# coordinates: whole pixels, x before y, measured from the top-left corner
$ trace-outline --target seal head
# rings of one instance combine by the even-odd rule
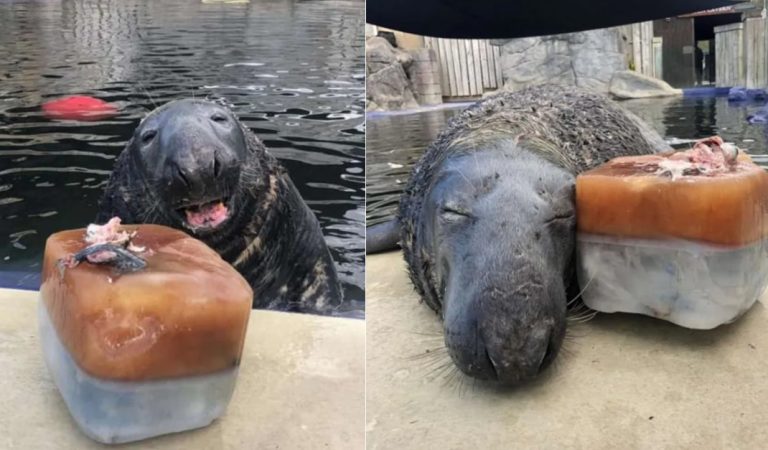
[[[237,207],[237,195],[241,168],[245,163],[248,155],[247,142],[238,121],[229,110],[213,103],[194,100],[178,100],[170,103],[149,115],[135,131],[132,142],[133,154],[137,164],[146,178],[146,183],[154,187],[154,191],[176,225],[198,234],[214,231],[230,218],[233,209]]]
[[[398,220],[401,226],[401,242],[412,282],[426,303],[442,317],[446,349],[457,367],[468,375],[512,386],[536,377],[555,360],[564,340],[570,299],[577,297],[578,285],[575,276],[575,175],[617,156],[646,153],[669,148],[663,140],[635,117],[602,96],[581,89],[548,85],[497,95],[473,105],[454,118],[417,163],[401,199]]]
[[[202,100],[186,100],[172,101],[150,113],[138,126],[132,138],[118,158],[100,203],[96,223],[103,223],[117,215],[127,224],[138,223],[159,224],[186,231],[205,243],[239,271],[249,282],[254,292],[254,307],[326,314],[332,314],[342,302],[341,289],[333,260],[316,217],[303,199],[284,168],[255,135],[242,124],[230,110],[217,104]]]
[[[566,316],[566,294],[563,281],[567,274],[574,243],[573,176],[566,171],[526,153],[522,153],[511,144],[509,149],[477,152],[454,158],[446,164],[440,177],[430,189],[424,211],[425,216],[424,236],[431,240],[437,265],[433,270],[443,313],[446,346],[452,359],[462,371],[476,378],[498,380],[506,384],[514,384],[533,377],[546,368],[558,353],[564,337]]]

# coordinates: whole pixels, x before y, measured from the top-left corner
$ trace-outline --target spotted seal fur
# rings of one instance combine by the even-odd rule
[[[260,140],[227,108],[208,101],[186,99],[171,102],[151,112],[140,124],[118,158],[100,203],[96,222],[102,223],[117,215],[126,223],[154,223],[184,230],[213,248],[248,280],[255,293],[253,307],[260,308],[328,314],[340,305],[342,298],[336,270],[316,217],[303,200],[284,168],[267,150]]]

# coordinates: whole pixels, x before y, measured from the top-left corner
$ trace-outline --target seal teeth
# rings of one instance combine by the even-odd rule
[[[182,209],[182,215],[185,217],[187,226],[193,229],[214,228],[218,226],[226,220],[229,216],[229,210],[226,197],[208,202],[190,206]]]
[[[220,204],[228,204],[228,198],[223,197],[216,199],[199,203],[189,203],[180,207],[179,210],[185,211],[198,212],[204,209]]]

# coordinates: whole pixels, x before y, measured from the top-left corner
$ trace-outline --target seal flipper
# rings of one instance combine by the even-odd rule
[[[366,228],[366,254],[372,254],[394,250],[400,248],[400,225],[397,219],[392,220]]]

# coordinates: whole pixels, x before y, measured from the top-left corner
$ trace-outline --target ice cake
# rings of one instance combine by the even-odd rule
[[[39,327],[46,364],[72,416],[87,435],[103,443],[121,443],[205,426],[223,414],[233,392],[252,302],[252,291],[247,282],[211,248],[180,231],[157,225],[122,226],[117,218],[104,225],[54,233],[46,241],[39,311]]]
[[[617,158],[577,177],[576,185],[578,276],[585,303],[593,309],[604,312],[633,312],[658,317],[689,328],[708,329],[733,321],[751,307],[765,289],[768,276],[768,256],[766,252],[766,215],[768,211],[768,174],[732,145],[715,137],[698,141],[691,149],[681,152]]]

